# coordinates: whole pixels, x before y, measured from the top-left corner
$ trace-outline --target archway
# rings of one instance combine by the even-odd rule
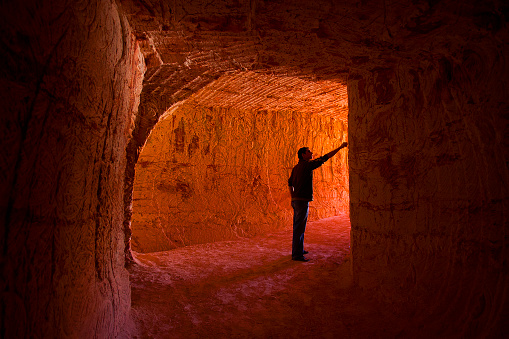
[[[348,158],[346,149],[315,171],[315,200],[312,204],[306,244],[313,266],[306,268],[291,260],[291,211],[287,183],[288,176],[297,159],[296,150],[303,145],[309,146],[318,156],[335,148],[348,138],[346,87],[339,81],[259,74],[246,72],[220,78],[182,103],[165,112],[150,134],[138,160],[133,191],[132,246],[136,263],[131,269],[132,301],[141,337],[163,337],[167,335],[197,337],[211,333],[218,337],[231,335],[247,336],[254,331],[270,335],[270,330],[279,335],[294,333],[289,328],[299,316],[298,308],[292,307],[306,296],[317,300],[321,308],[313,315],[311,329],[299,328],[306,333],[340,333],[343,329],[337,323],[325,324],[337,316],[341,302],[335,302],[347,296],[349,306],[359,301],[352,294],[344,292],[351,279],[349,260],[349,220],[346,216],[349,207]],[[300,291],[289,301],[287,294],[297,285]],[[326,217],[340,215],[340,221]],[[285,313],[276,312],[279,306],[285,309]],[[240,326],[233,319],[243,319]]]
[[[187,245],[255,236],[291,226],[291,211],[286,181],[296,159],[296,150],[303,145],[309,146],[318,154],[324,154],[347,140],[347,107],[346,88],[340,81],[322,80],[311,81],[301,78],[244,72],[224,76],[164,114],[152,131],[142,151],[136,167],[134,190],[132,227],[133,232],[132,245],[134,251],[145,252],[163,251]],[[342,152],[315,172],[315,201],[311,206],[310,221],[349,212],[347,152]]]

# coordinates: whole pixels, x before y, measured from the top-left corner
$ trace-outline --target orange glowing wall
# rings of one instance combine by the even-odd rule
[[[316,155],[324,154],[347,140],[347,125],[337,119],[293,112],[257,111],[241,111],[229,108],[205,107],[188,103],[157,124],[144,147],[136,166],[132,226],[132,246],[135,251],[142,252],[160,251],[193,244],[232,239],[237,237],[252,236],[291,226],[292,213],[287,185],[287,179],[292,168],[297,162],[296,150],[302,146],[309,146]],[[315,201],[310,205],[310,220],[336,215],[341,212],[348,212],[349,201],[347,151],[343,150],[315,172]]]

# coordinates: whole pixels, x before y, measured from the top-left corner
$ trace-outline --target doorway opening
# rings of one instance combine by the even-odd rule
[[[348,125],[347,120],[348,102],[346,86],[339,82],[330,80],[316,80],[244,72],[237,74],[224,76],[164,114],[152,131],[140,155],[135,171],[131,245],[134,252],[143,253],[165,251],[190,245],[252,237],[284,229],[291,228],[292,211],[286,181],[297,160],[296,151],[303,146],[310,147],[316,155],[325,154],[348,139]],[[310,221],[344,214],[349,215],[348,155],[346,148],[317,170],[314,176],[315,200],[310,206]]]
[[[164,114],[152,131],[140,155],[135,171],[132,228],[132,248],[136,264],[131,268],[132,310],[137,322],[140,337],[167,337],[169,332],[176,337],[198,337],[224,333],[228,336],[272,336],[271,329],[278,328],[277,333],[294,336],[293,324],[298,323],[302,315],[299,310],[311,299],[318,305],[311,326],[299,329],[300,334],[340,334],[342,329],[330,325],[338,314],[348,314],[361,299],[347,290],[351,285],[348,154],[345,148],[314,172],[314,200],[311,204],[305,244],[311,262],[302,264],[291,259],[292,220],[293,216],[287,182],[290,172],[298,160],[297,149],[307,145],[317,156],[327,153],[348,140],[346,87],[337,82],[259,75],[249,72],[223,77]]]

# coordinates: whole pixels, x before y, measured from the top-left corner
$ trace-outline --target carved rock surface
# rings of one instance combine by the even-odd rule
[[[369,289],[382,287],[382,295],[389,300],[401,298],[418,302],[420,306],[417,315],[434,314],[433,321],[447,323],[444,334],[453,336],[459,327],[466,333],[480,335],[487,326],[506,331],[501,314],[491,313],[490,308],[507,308],[507,301],[498,299],[500,294],[507,290],[507,217],[504,212],[508,206],[507,183],[507,136],[500,131],[507,128],[507,98],[502,89],[507,81],[496,76],[508,73],[506,58],[500,58],[495,45],[487,43],[483,48],[473,45],[459,53],[462,63],[445,57],[419,60],[419,67],[403,65],[374,72],[359,74],[349,83],[350,115],[350,164],[351,200],[352,242],[355,277],[359,285]],[[469,320],[462,323],[461,316]]]
[[[0,330],[2,338],[110,338],[119,335],[128,318],[130,303],[130,290],[128,272],[124,267],[123,202],[123,186],[126,157],[125,153],[131,120],[140,91],[143,60],[126,20],[119,16],[116,3],[107,1],[76,2],[58,1],[47,2],[23,1],[2,3],[0,100],[2,104],[0,127],[1,153],[0,197],[1,295],[0,300],[2,320]]]
[[[415,1],[411,2],[302,0],[280,1],[120,0],[28,2],[5,1],[1,2],[0,125],[1,314],[0,333],[7,337],[119,337],[129,314],[129,281],[123,258],[129,261],[134,181],[139,157],[157,123],[174,122],[173,131],[184,123],[185,138],[172,131],[173,147],[184,147],[176,163],[192,163],[194,157],[205,157],[201,142],[215,142],[198,129],[194,143],[190,118],[208,110],[233,121],[236,115],[252,118],[266,110],[269,117],[294,111],[312,122],[329,121],[348,114],[348,155],[353,275],[356,283],[386,302],[392,312],[414,312],[416,318],[444,323],[444,336],[507,337],[506,318],[509,313],[508,232],[509,189],[508,64],[508,6],[506,1]],[[267,164],[293,164],[296,144],[285,141],[286,150],[261,159]],[[338,87],[328,94],[313,91],[326,82],[348,85],[348,106]],[[210,165],[254,164],[243,160],[247,152],[232,154],[226,162],[218,158]],[[177,175],[168,187],[182,195],[188,185],[199,191],[184,175],[180,187]],[[277,183],[283,174],[260,171],[260,177]],[[271,147],[279,135],[258,142]],[[185,100],[194,101],[197,111],[187,108]],[[245,180],[248,167],[243,168],[237,180]],[[262,85],[244,87],[242,79]],[[311,107],[320,107],[324,115],[316,114]],[[255,205],[270,206],[271,202],[256,201]],[[230,126],[221,125],[212,131],[224,130]]]
[[[347,137],[346,125],[338,119],[306,113],[285,111],[250,111],[218,107],[205,107],[197,105],[192,98],[157,124],[144,147],[136,167],[132,227],[133,234],[132,245],[136,252],[155,252],[188,245],[257,235],[291,226],[292,211],[290,203],[287,181],[291,170],[298,160],[296,155],[297,149],[305,145],[310,147],[317,155],[326,153],[341,144]],[[311,204],[310,221],[349,211],[347,151],[343,151],[315,171],[315,201]]]

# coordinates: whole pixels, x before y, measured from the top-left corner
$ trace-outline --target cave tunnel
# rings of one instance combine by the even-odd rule
[[[294,162],[295,153],[278,151],[294,141],[317,140],[317,154],[334,146],[326,134],[342,130],[342,140],[348,140],[348,158],[337,162],[338,167],[347,166],[348,206],[337,205],[316,207],[317,218],[348,210],[351,224],[351,256],[349,267],[354,288],[368,293],[382,305],[388,318],[406,313],[407,326],[394,333],[402,337],[508,337],[508,146],[508,5],[503,1],[415,1],[409,4],[386,1],[233,1],[229,2],[112,0],[29,2],[1,2],[2,105],[0,210],[2,221],[1,337],[9,338],[129,338],[133,312],[129,269],[137,265],[132,255],[136,229],[132,228],[136,168],[148,164],[142,153],[159,127],[171,123],[176,157],[164,160],[171,166],[190,167],[192,157],[214,157],[214,137],[206,132],[237,136],[231,128],[248,132],[260,126],[255,143],[250,135],[234,141],[253,152],[219,153],[210,165],[203,168],[202,176],[228,173],[242,184],[250,177],[250,189],[267,190],[264,179],[274,183],[271,208],[262,218],[267,225],[288,218],[288,210],[275,208],[285,199],[274,173],[247,166],[238,177],[234,164],[253,163],[248,157],[263,158],[262,164],[284,160],[283,167]],[[183,175],[168,180],[159,190],[176,191],[187,199],[200,195],[196,183]],[[228,218],[247,226],[246,238],[266,231],[239,213]],[[294,125],[307,123],[325,137],[321,140],[296,133]],[[236,211],[247,212],[253,205],[270,202],[245,199]],[[347,330],[346,321],[338,318],[328,326]],[[285,130],[289,138],[269,134],[273,126]],[[347,95],[347,103],[328,98]],[[187,245],[191,236],[174,245]],[[384,337],[374,328],[369,334]],[[205,141],[211,143],[207,154]]]
[[[166,112],[153,129],[140,153],[135,169],[131,226],[132,233],[131,246],[135,252],[156,252],[193,244],[250,237],[291,226],[292,214],[286,182],[297,159],[297,149],[307,145],[319,155],[325,154],[347,140],[347,107],[346,86],[331,80],[312,81],[295,77],[241,72],[222,76],[180,104]],[[347,152],[343,151],[314,172],[315,201],[311,206],[309,221],[325,218],[349,211]]]

